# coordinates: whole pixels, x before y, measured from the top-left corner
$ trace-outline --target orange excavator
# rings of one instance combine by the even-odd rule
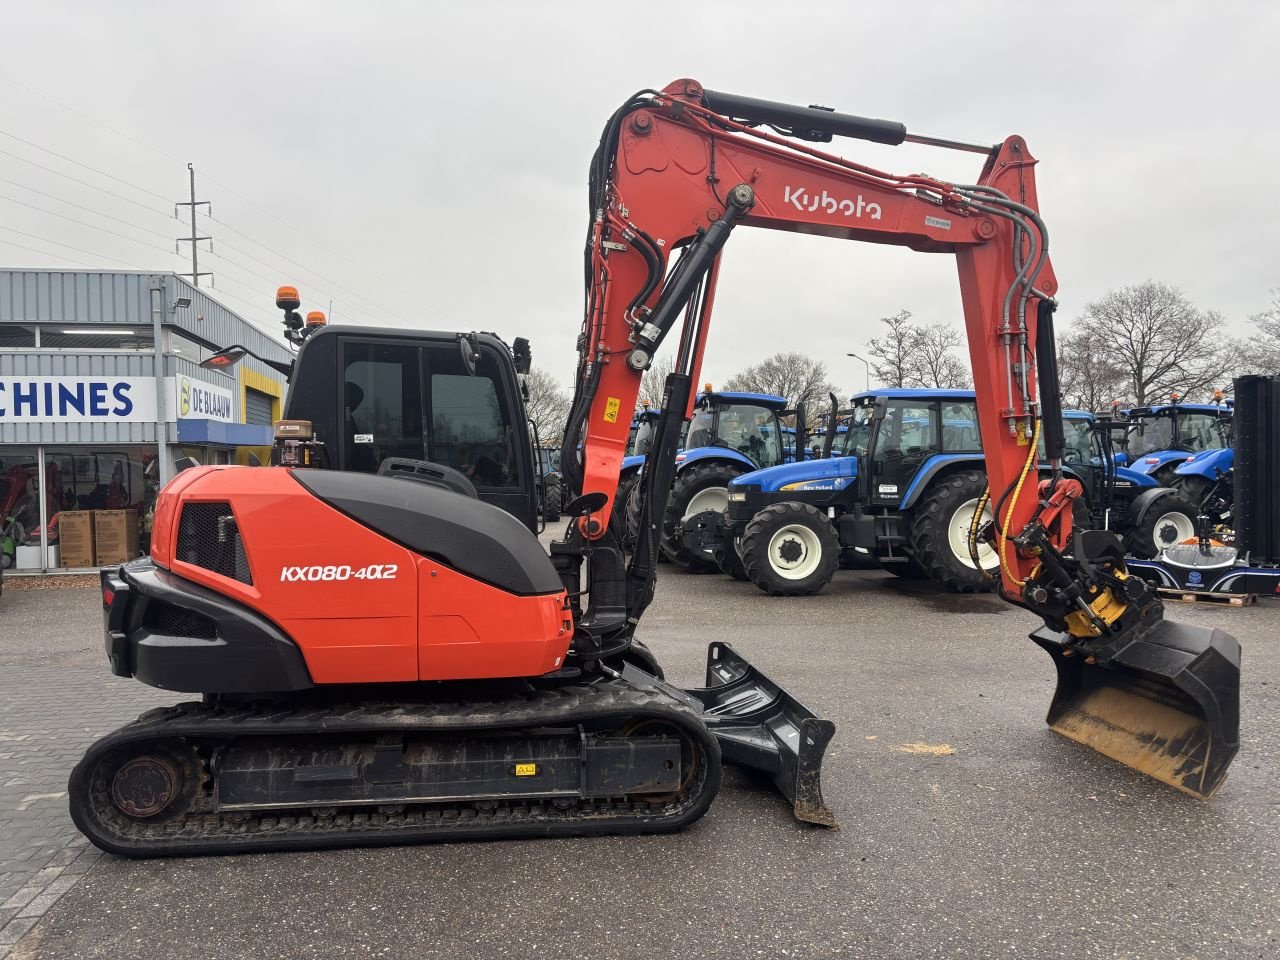
[[[325,454],[281,461],[325,466],[203,467],[183,471],[158,496],[150,556],[102,574],[106,645],[113,671],[167,689],[202,694],[201,700],[151,712],[92,745],[70,779],[73,819],[100,848],[144,856],[479,838],[672,831],[693,822],[709,809],[727,761],[771,777],[802,821],[834,824],[819,785],[824,748],[835,731],[727,644],[710,645],[706,688],[675,688],[636,632],[654,593],[659,540],[682,419],[688,419],[707,337],[722,249],[738,227],[763,227],[954,255],[958,268],[995,521],[969,531],[998,550],[1002,597],[1044,619],[1031,638],[1054,658],[1059,679],[1048,717],[1053,729],[1187,793],[1208,798],[1221,783],[1238,746],[1239,645],[1224,632],[1165,621],[1159,598],[1128,572],[1116,537],[1071,526],[1079,485],[1060,472],[1063,450],[1052,320],[1057,290],[1037,201],[1033,157],[1020,136],[985,146],[911,134],[900,124],[710,91],[688,78],[629,98],[609,119],[590,166],[584,309],[574,396],[564,440],[566,478],[575,494],[564,537],[544,552],[522,512],[533,502],[529,444],[513,382],[530,364],[527,342],[512,350],[491,334],[432,334],[325,326],[303,342],[285,417],[327,425],[307,441]],[[676,356],[640,489],[639,539],[627,560],[615,491],[642,374],[669,336]],[[817,148],[837,136],[895,145],[906,140],[980,154],[983,167],[971,185],[887,173]],[[1043,437],[1049,466],[1042,476],[1036,446]]]

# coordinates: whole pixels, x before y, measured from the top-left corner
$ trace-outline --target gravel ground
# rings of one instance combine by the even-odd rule
[[[1202,803],[1165,788],[1052,733],[1042,723],[1054,680],[1049,659],[1025,638],[1033,618],[990,597],[952,597],[877,573],[845,571],[821,598],[770,599],[748,585],[665,569],[643,633],[675,682],[699,684],[708,641],[727,640],[839,728],[823,769],[824,793],[842,823],[838,832],[799,825],[769,787],[732,771],[709,815],[685,833],[664,837],[528,841],[138,862],[102,856],[20,940],[11,956],[27,958],[259,958],[348,957],[483,958],[821,957],[1269,958],[1280,956],[1280,603],[1244,608],[1170,604],[1170,617],[1229,630],[1245,647],[1241,754],[1216,798]],[[98,602],[94,590],[48,595],[8,653],[3,675],[24,684],[101,681],[102,709],[129,718],[138,685],[108,680],[96,633],[88,640],[57,626]]]

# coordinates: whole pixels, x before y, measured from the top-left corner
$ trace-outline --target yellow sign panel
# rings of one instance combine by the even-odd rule
[[[608,397],[604,414],[604,420],[609,423],[616,423],[621,403],[619,398],[613,397]]]
[[[537,767],[536,763],[517,763],[515,766],[515,776],[520,777],[535,776],[537,773]]]

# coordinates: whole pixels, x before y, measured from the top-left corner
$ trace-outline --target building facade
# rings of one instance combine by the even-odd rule
[[[0,270],[0,548],[0,563],[27,570],[62,569],[88,559],[84,539],[95,526],[112,531],[108,562],[118,562],[120,536],[126,554],[146,552],[156,491],[170,479],[184,456],[201,463],[267,463],[272,441],[272,423],[281,416],[286,378],[267,365],[247,357],[228,372],[203,369],[198,364],[217,350],[237,343],[271,360],[289,361],[289,349],[175,274]]]

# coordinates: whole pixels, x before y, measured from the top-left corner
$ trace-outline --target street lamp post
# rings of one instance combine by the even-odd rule
[[[870,389],[870,366],[868,361],[864,358],[857,354],[849,351],[846,355],[861,361],[866,369],[866,375],[865,388],[868,392]]]

